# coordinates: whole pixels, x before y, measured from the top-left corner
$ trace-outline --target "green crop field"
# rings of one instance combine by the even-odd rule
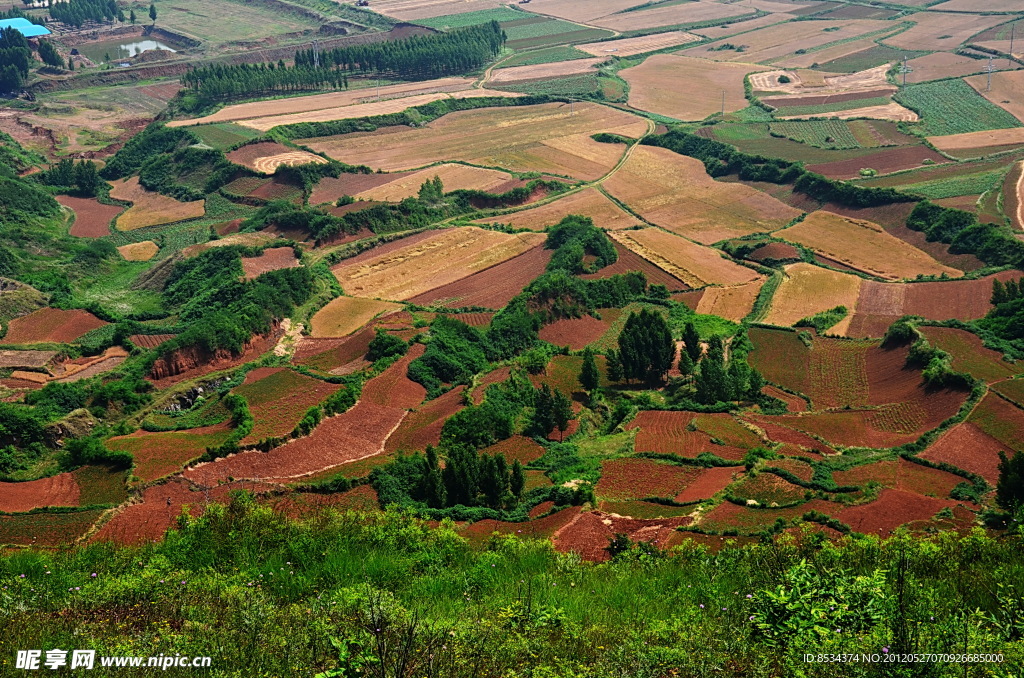
[[[208,146],[221,150],[227,149],[234,145],[254,138],[261,135],[260,131],[240,126],[233,123],[218,123],[210,125],[201,125],[189,129]]]
[[[574,42],[579,43],[598,40],[612,35],[611,31],[586,27],[566,21],[541,17],[531,17],[501,24],[508,37],[507,46],[512,49],[525,49]]]
[[[900,62],[905,55],[909,60],[928,53],[922,52],[901,50],[883,45],[877,45],[867,49],[853,53],[819,65],[819,69],[825,72],[851,73],[876,67],[888,63]]]
[[[217,44],[253,39],[320,28],[318,23],[311,18],[307,18],[295,13],[278,12],[259,5],[223,0],[158,0],[154,3],[158,13],[157,26],[178,31],[208,43]]]
[[[775,135],[780,135],[803,143],[822,148],[839,149],[847,149],[858,148],[862,146],[854,136],[846,122],[839,120],[827,120],[825,121],[791,121],[770,123],[769,129]]]
[[[921,195],[932,200],[965,195],[976,195],[986,192],[1002,180],[1005,173],[1000,170],[971,174],[967,174],[901,186],[901,190]]]
[[[890,103],[890,99],[886,97],[867,98],[826,104],[786,107],[778,108],[774,114],[779,117],[792,116],[808,116],[821,115],[854,109],[875,106],[883,106]]]
[[[556,46],[532,51],[514,56],[501,64],[502,68],[518,66],[534,65],[591,58],[593,56],[570,46]]]
[[[506,7],[494,9],[461,13],[415,20],[416,24],[438,29],[464,27],[482,24],[492,21],[497,21],[503,23],[535,18],[535,15]]]
[[[962,80],[952,79],[909,86],[893,96],[896,101],[918,113],[922,119],[917,128],[927,136],[937,136],[1018,127],[1022,125],[1013,115],[988,101]]]
[[[512,84],[498,88],[508,91],[533,94],[580,96],[594,93],[601,87],[598,77],[592,73],[566,77]]]

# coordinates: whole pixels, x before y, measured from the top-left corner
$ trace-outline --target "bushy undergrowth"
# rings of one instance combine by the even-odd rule
[[[554,551],[546,542],[499,536],[482,549],[471,548],[449,522],[435,528],[401,513],[320,515],[303,522],[291,522],[243,497],[200,518],[183,518],[165,542],[137,548],[97,545],[62,553],[21,552],[0,558],[0,654],[10,663],[17,648],[95,649],[100,653],[213,655],[212,669],[176,670],[181,676],[435,676],[439,677],[728,676],[961,676],[962,664],[805,663],[804,653],[1003,653],[1003,663],[985,665],[997,675],[1022,662],[1020,581],[1024,575],[1024,550],[1017,539],[993,540],[979,531],[962,537],[947,533],[927,540],[898,537],[886,542],[863,536],[832,544],[811,535],[709,553],[701,547],[685,547],[669,555],[619,539],[614,560],[597,566]]]

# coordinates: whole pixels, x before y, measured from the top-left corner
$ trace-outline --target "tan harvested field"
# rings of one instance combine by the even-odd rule
[[[799,54],[795,53],[773,62],[774,65],[790,68],[806,69],[815,64],[825,63],[874,47],[876,44],[873,38],[865,38],[828,47],[818,50]]]
[[[330,302],[316,313],[311,320],[311,329],[310,336],[315,338],[334,337],[344,337],[359,329],[376,316],[386,312],[400,310],[401,306],[397,304],[369,299],[350,297],[338,297]]]
[[[240,120],[238,124],[262,131],[267,131],[276,126],[306,122],[320,122],[398,113],[408,108],[423,105],[446,98],[499,97],[513,98],[523,95],[517,93],[483,89],[475,89],[452,93],[430,93],[379,101],[374,101],[335,108],[321,109],[307,112]]]
[[[748,106],[744,90],[744,79],[747,74],[763,70],[761,66],[744,63],[725,63],[669,54],[658,54],[647,59],[638,66],[622,70],[619,74],[630,84],[629,105],[638,109],[682,120],[700,120],[723,109],[722,93],[725,92],[725,112],[732,112]]]
[[[974,35],[988,28],[1005,22],[1010,17],[995,15],[987,16],[929,11],[914,14],[906,19],[916,24],[908,30],[885,39],[884,44],[903,49],[927,51],[951,51]]]
[[[296,150],[275,142],[259,142],[244,146],[227,154],[227,159],[234,163],[264,174],[273,174],[280,165],[296,165],[312,163],[324,164],[328,161],[320,156],[304,151]]]
[[[494,9],[502,6],[506,3],[502,0],[374,0],[373,11],[404,21],[411,21],[454,14]]]
[[[538,231],[557,223],[570,214],[590,217],[597,227],[609,230],[628,228],[642,224],[639,220],[621,209],[604,195],[594,188],[587,188],[539,207],[477,221],[480,223],[498,223],[509,224],[516,228],[527,228]]]
[[[736,21],[721,25],[702,28],[690,29],[692,33],[714,40],[785,22],[793,19],[795,15],[784,13],[780,14],[769,14],[756,18]]]
[[[907,83],[916,83],[951,77],[959,77],[983,71],[987,62],[948,52],[936,52],[910,60],[906,63],[912,70],[907,76]]]
[[[792,56],[797,48],[809,51],[814,47],[843,40],[853,39],[866,34],[894,26],[891,22],[872,20],[834,20],[830,21],[808,20],[775,25],[759,29],[737,36],[684,50],[683,54],[721,61],[739,61],[751,63],[766,63]],[[731,49],[715,50],[727,43],[746,47],[742,52]]]
[[[531,4],[521,7],[528,11],[561,18],[571,21],[582,22],[589,22],[604,17],[644,4],[648,0],[532,0]]]
[[[622,32],[666,26],[673,26],[681,24],[690,24],[755,14],[754,8],[738,4],[729,5],[703,1],[665,7],[658,7],[605,17],[592,21],[593,25]]]
[[[480,109],[449,114],[421,128],[393,127],[371,132],[301,140],[304,145],[351,164],[363,164],[388,171],[420,167],[442,160],[457,160],[488,166],[498,166],[517,171],[533,171],[570,176],[593,181],[608,172],[622,156],[624,149],[621,145],[599,143],[589,138],[596,132],[607,132],[634,138],[640,136],[647,128],[647,122],[634,115],[596,104],[576,103],[573,115],[568,104],[553,103],[533,106]]]
[[[977,0],[947,0],[947,1],[931,7],[929,9],[936,11],[979,12],[983,11],[988,12],[1019,12],[1023,10],[1020,0],[987,0],[983,3],[979,4]]]
[[[486,83],[490,84],[496,84],[566,76],[595,71],[598,64],[603,63],[608,57],[598,57],[591,59],[581,59],[541,64],[518,66],[495,70]]]
[[[577,49],[601,57],[615,56],[620,57],[635,55],[693,42],[700,40],[700,36],[683,31],[671,31],[644,36],[577,45]]]
[[[701,161],[659,147],[637,146],[621,169],[603,183],[609,193],[651,222],[701,243],[708,244],[753,233],[773,230],[783,227],[801,211],[791,207],[760,191],[740,184],[718,182],[708,176]]]
[[[655,228],[612,232],[611,237],[621,244],[645,259],[665,270],[694,288],[710,285],[737,285],[754,281],[760,277],[755,271],[737,264],[726,258],[717,250],[693,242],[677,235]]]
[[[332,269],[346,293],[355,296],[399,300],[405,300],[479,272],[523,253],[545,240],[542,234],[508,234],[471,227],[464,227],[434,232],[413,243],[380,255],[349,263],[343,262]]]
[[[203,216],[205,212],[205,200],[190,202],[181,202],[158,193],[148,191],[140,186],[138,177],[133,177],[127,180],[110,181],[113,187],[110,192],[111,197],[132,202],[133,206],[116,218],[115,226],[119,231],[128,231],[150,226],[160,225]]]
[[[263,101],[226,106],[213,114],[202,118],[173,121],[168,123],[168,127],[176,127],[219,122],[233,121],[299,113],[336,108],[377,101],[378,95],[378,88],[366,88],[331,93]],[[455,77],[426,81],[383,86],[379,88],[380,100],[400,98],[432,92],[451,92],[470,88],[474,81],[470,78],[460,78]]]
[[[805,262],[785,266],[786,276],[773,297],[765,322],[782,326],[789,326],[801,319],[840,305],[845,306],[852,311],[856,306],[862,281],[859,277],[852,275],[824,269]],[[841,323],[832,328],[831,333],[842,334],[848,324],[848,319],[844,319]]]
[[[155,242],[149,240],[117,247],[118,251],[125,260],[130,261],[147,261],[153,258],[157,253],[159,249]]]
[[[894,87],[886,80],[887,64],[848,74],[836,74],[799,69],[791,70],[774,70],[750,75],[751,86],[756,91],[782,92],[787,95],[808,96],[818,96],[885,89],[895,91]],[[786,105],[784,97],[774,96],[768,102],[775,106]],[[778,79],[783,74],[791,79],[791,83],[781,83]]]
[[[408,197],[416,196],[422,184],[436,176],[442,180],[445,192],[461,189],[479,190],[492,192],[514,181],[513,177],[505,172],[453,163],[447,163],[411,173],[403,173],[390,182],[356,193],[354,197],[365,200],[398,202]]]
[[[219,239],[187,247],[182,250],[182,254],[187,258],[195,256],[211,248],[236,245],[242,245],[248,247],[257,247],[263,245],[276,239],[274,235],[266,232],[248,232],[246,233],[235,233]]]
[[[37,350],[0,350],[0,369],[11,368],[41,368],[50,363],[57,354],[57,351]]]
[[[707,288],[698,303],[696,309],[697,313],[717,315],[738,323],[751,312],[759,292],[764,283],[764,279],[759,279],[752,282],[730,287],[715,287]]]
[[[855,219],[820,210],[810,214],[801,222],[789,228],[776,232],[776,236],[801,244],[852,268],[884,279],[893,280],[913,278],[919,275],[940,275],[944,273],[951,277],[960,277],[964,272],[941,264],[923,251],[888,233],[880,226],[870,221]]]
[[[906,108],[895,102],[882,106],[872,106],[845,110],[827,114],[827,116],[842,119],[868,118],[895,121],[902,121],[915,122],[919,120],[919,116],[911,110]],[[779,119],[787,120],[816,117],[810,114],[803,116],[783,116]]]
[[[966,82],[990,101],[1006,110],[1020,120],[1024,122],[1024,70],[997,72],[992,74],[992,81],[991,90],[986,93],[987,75],[978,75],[965,78]]]
[[[999,146],[1024,145],[1024,127],[983,131],[944,136],[930,137],[927,140],[939,150],[947,152],[960,151],[966,149],[995,147]]]

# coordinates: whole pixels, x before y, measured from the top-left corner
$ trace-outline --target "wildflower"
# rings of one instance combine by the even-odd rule
[[[749,621],[753,621],[755,618],[754,614],[749,617]]]
[[[884,647],[883,649],[883,653],[887,653],[889,652],[889,648],[888,647]]]
[[[80,590],[80,587],[74,587],[76,591]]]
[[[700,609],[703,609],[705,606],[702,604],[699,605]]]
[[[747,594],[746,597],[747,599],[751,599],[753,597],[752,594]]]
[[[24,578],[27,576],[24,574],[20,574],[20,578]]]
[[[93,578],[97,577],[97,572],[96,574],[95,572],[91,574],[92,579]]]

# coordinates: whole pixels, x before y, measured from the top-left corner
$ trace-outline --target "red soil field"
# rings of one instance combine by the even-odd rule
[[[716,553],[726,547],[741,547],[758,542],[758,537],[740,536],[729,536],[707,535],[695,532],[674,532],[666,542],[666,548],[687,550],[696,549],[705,549],[710,553]]]
[[[824,175],[829,178],[848,179],[858,177],[861,169],[866,168],[874,169],[881,175],[925,165],[924,160],[929,159],[935,164],[945,163],[949,161],[940,154],[924,145],[919,146],[907,146],[883,149],[869,155],[851,159],[818,164],[808,165],[807,169]]]
[[[335,267],[364,263],[380,256],[393,253],[401,249],[418,243],[437,234],[430,230],[426,230],[418,233],[402,237],[376,246],[368,250],[359,253],[354,256],[343,259],[337,263]]]
[[[836,453],[831,448],[810,436],[787,427],[781,426],[764,416],[753,416],[749,418],[771,441],[781,443],[800,449],[799,455],[811,458],[819,458],[823,455]]]
[[[671,291],[685,291],[690,289],[686,283],[625,247],[616,241],[614,246],[618,254],[617,261],[613,264],[605,267],[594,273],[579,276],[585,279],[601,279],[632,271],[638,271],[644,273],[649,284],[663,284]]]
[[[755,348],[749,355],[750,364],[762,373],[767,380],[798,392],[805,393],[811,388],[807,369],[810,361],[810,351],[799,339],[797,332],[751,327],[748,335]]]
[[[324,203],[334,203],[343,195],[353,196],[364,191],[372,189],[413,173],[411,172],[397,172],[399,173],[342,174],[337,178],[326,177],[321,180],[312,191],[309,200],[309,205],[316,205]]]
[[[967,419],[981,430],[1016,452],[1024,451],[1024,411],[998,395],[990,391],[982,400]]]
[[[741,499],[756,501],[759,505],[770,506],[784,506],[804,499],[806,489],[770,472],[762,472],[752,477],[748,476],[729,489],[731,494]]]
[[[548,539],[576,518],[580,511],[580,507],[569,507],[558,512],[542,518],[519,523],[499,521],[491,519],[482,520],[463,526],[459,532],[472,543],[480,544],[487,540],[494,532],[505,534],[514,534],[522,538]]]
[[[652,497],[673,497],[680,493],[698,474],[698,469],[661,462],[650,459],[626,457],[602,461],[601,477],[595,488],[596,495],[603,499],[625,500]]]
[[[553,501],[544,501],[532,508],[528,514],[531,520],[548,513],[555,505]]]
[[[772,242],[758,248],[745,257],[753,261],[762,262],[773,259],[779,261],[793,259],[800,259],[801,255],[801,251],[793,245],[788,243]]]
[[[882,536],[888,536],[898,527],[910,522],[930,519],[941,509],[958,505],[955,501],[928,497],[908,491],[893,489],[884,489],[872,503],[845,508],[834,517],[850,526],[854,531]]]
[[[535,247],[527,252],[487,269],[475,273],[455,282],[434,289],[411,298],[411,303],[427,306],[435,304],[454,308],[475,306],[487,308],[502,308],[528,284],[544,272],[552,252],[542,247]]]
[[[533,440],[522,435],[517,435],[483,449],[481,452],[492,455],[501,453],[509,464],[516,460],[525,465],[540,458],[546,450]]]
[[[250,280],[270,271],[301,266],[291,247],[278,247],[265,249],[260,256],[251,258],[243,257],[242,263],[245,280]]]
[[[487,387],[492,384],[501,383],[508,379],[511,373],[510,367],[502,367],[491,371],[482,377],[471,395],[472,400],[475,405],[481,404],[485,399]]]
[[[476,313],[466,313],[452,314],[452,318],[471,326],[478,327],[485,327],[491,323],[495,314],[487,312],[480,312]]]
[[[746,454],[746,449],[732,445],[730,440],[724,440],[727,444],[722,446],[711,441],[712,437],[723,438],[705,430],[710,425],[722,422],[721,417],[733,421],[729,415],[707,415],[699,416],[691,412],[643,411],[638,414],[634,420],[627,425],[627,429],[639,428],[635,441],[635,451],[640,452],[652,452],[674,454],[693,459],[703,452],[708,452],[724,459],[740,459]],[[695,426],[697,430],[687,430]]]
[[[933,469],[901,458],[897,460],[876,462],[833,473],[833,477],[838,485],[852,485],[862,487],[872,480],[885,487],[940,498],[948,498],[950,491],[960,483],[964,482],[964,478],[938,469]]]
[[[54,547],[72,544],[87,532],[103,513],[103,509],[54,514],[50,513],[21,514],[0,516],[0,544],[8,544],[38,547]]]
[[[218,371],[232,368],[253,360],[274,347],[283,332],[280,328],[275,328],[269,336],[255,336],[248,342],[240,355],[234,355],[227,351],[218,351],[213,355],[205,354],[197,348],[178,350],[156,361],[148,379],[159,389],[164,389],[176,383]]]
[[[326,419],[309,436],[297,439],[267,452],[248,451],[189,468],[183,476],[199,484],[212,485],[230,478],[251,478],[281,481],[316,473],[347,462],[383,453],[387,439],[407,414],[404,410],[394,407],[385,407],[362,401],[345,413]]]
[[[135,545],[159,540],[169,528],[173,526],[184,505],[189,505],[189,513],[194,516],[200,515],[208,503],[227,503],[230,491],[245,489],[258,495],[273,488],[261,483],[246,482],[227,483],[210,487],[208,492],[195,488],[182,478],[176,477],[165,483],[144,489],[142,503],[128,505],[120,510],[116,515],[104,524],[89,541],[95,542],[112,541],[120,544]]]
[[[410,380],[407,376],[408,364],[423,354],[426,347],[421,344],[416,344],[411,347],[406,355],[394,363],[379,375],[365,383],[359,400],[377,405],[405,409],[414,408],[420,404],[426,396],[426,391],[423,386]]]
[[[812,480],[814,470],[812,466],[803,460],[790,458],[783,459],[774,459],[765,462],[765,469],[776,468],[786,471],[801,479],[808,482]]]
[[[110,449],[130,452],[136,460],[133,473],[146,482],[150,482],[181,470],[183,465],[205,454],[207,447],[217,446],[226,440],[231,430],[227,423],[205,427],[180,431],[162,432],[150,432],[139,430],[129,435],[110,438],[106,443]]]
[[[782,508],[752,508],[725,501],[701,519],[699,525],[707,529],[716,530],[736,529],[743,533],[752,533],[771,525],[780,517],[788,521],[802,516],[809,511],[815,511],[834,516],[842,510],[841,505],[825,500],[816,499],[795,506]]]
[[[77,506],[79,502],[80,489],[72,473],[62,473],[55,476],[27,482],[0,482],[0,511],[11,513],[28,511],[46,506]]]
[[[695,291],[676,293],[669,297],[674,301],[685,304],[691,311],[696,311],[705,293],[705,289]]]
[[[539,333],[540,339],[558,346],[567,346],[572,350],[581,350],[589,344],[599,339],[611,326],[610,321],[588,315],[581,318],[559,320],[543,327]]]
[[[75,220],[70,230],[70,235],[77,237],[94,238],[110,235],[110,222],[126,208],[122,206],[101,204],[95,198],[81,198],[63,195],[59,195],[54,198],[62,205],[73,210],[75,214]]]
[[[244,384],[234,389],[233,393],[243,396],[247,401],[255,421],[252,432],[241,441],[241,446],[254,445],[266,438],[285,436],[291,432],[310,408],[321,402],[341,388],[340,384],[330,384],[281,367],[271,368],[259,368],[248,373]]]
[[[70,310],[63,310],[51,308],[43,308],[28,315],[13,319],[9,324],[7,333],[0,343],[5,344],[58,343],[72,342],[87,333],[108,324],[87,311],[78,309]]]
[[[946,432],[924,452],[918,456],[930,461],[947,463],[982,477],[994,487],[999,477],[998,465],[1000,461],[999,452],[1012,455],[1009,448],[985,433],[969,422],[964,422],[954,426]]]
[[[989,383],[1009,378],[1021,371],[1021,367],[1005,362],[1001,353],[984,347],[981,339],[976,335],[956,328],[934,327],[921,327],[920,330],[932,345],[949,353],[952,358],[951,364],[954,370],[966,372]]]
[[[276,176],[253,191],[248,195],[270,201],[275,200],[287,200],[295,202],[301,201],[302,197],[302,187],[287,182]]]
[[[303,338],[296,348],[294,360],[298,363],[323,372],[334,372],[341,373],[341,368],[354,362],[358,362],[360,367],[368,365],[364,357],[375,334],[373,327],[369,327],[359,332],[346,338],[333,339],[319,339]]]
[[[573,522],[559,530],[553,539],[555,549],[564,552],[576,552],[585,560],[602,562],[610,559],[610,554],[605,550],[613,536],[618,533],[625,533],[634,541],[648,542],[664,549],[676,528],[691,523],[690,517],[645,520],[613,517],[601,512],[594,511],[580,514]]]
[[[293,519],[309,519],[311,513],[328,510],[345,511],[349,510],[370,511],[379,509],[377,493],[369,484],[363,484],[345,492],[328,494],[324,494],[305,492],[294,492],[274,497],[265,502],[275,511],[281,513]]]
[[[807,403],[804,399],[786,392],[774,386],[764,386],[761,393],[779,399],[786,403],[787,407],[790,412],[802,412],[808,409]]]
[[[742,467],[712,467],[698,470],[697,475],[693,477],[685,488],[674,497],[675,501],[682,503],[709,499],[722,490],[733,481],[735,475],[742,472]]]
[[[773,107],[787,107],[812,106],[888,96],[893,92],[891,86],[884,89],[865,91],[849,92],[826,95],[763,97],[761,101]]]
[[[437,445],[440,441],[441,430],[448,417],[463,409],[463,393],[466,387],[461,385],[439,397],[426,403],[409,414],[394,433],[388,439],[385,448],[385,452],[407,451],[424,451],[427,445]]]
[[[161,344],[177,336],[173,334],[141,335],[137,334],[129,336],[129,341],[140,348],[150,349],[155,348]]]

